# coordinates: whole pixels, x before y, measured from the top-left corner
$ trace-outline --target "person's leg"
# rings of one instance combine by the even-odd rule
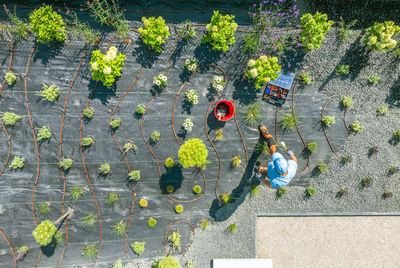
[[[261,133],[261,134],[267,142],[270,150],[270,153],[271,155],[275,153],[276,151],[276,146],[275,141],[273,137],[268,131],[266,127],[267,126],[263,126],[259,125],[259,130]]]

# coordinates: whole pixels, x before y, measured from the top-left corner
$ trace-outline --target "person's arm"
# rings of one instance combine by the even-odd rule
[[[293,152],[291,151],[287,151],[287,152],[289,155],[290,159],[297,163],[297,158],[295,157]]]

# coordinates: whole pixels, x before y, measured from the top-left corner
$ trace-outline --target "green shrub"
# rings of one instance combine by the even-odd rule
[[[169,27],[165,25],[165,21],[161,16],[157,18],[152,17],[148,18],[142,17],[142,21],[145,27],[140,27],[138,30],[141,35],[143,42],[147,45],[151,47],[157,52],[162,52],[162,45],[166,42],[163,40],[168,38],[170,34]]]
[[[89,214],[83,218],[81,222],[85,227],[89,228],[93,228],[95,223],[96,223],[97,219],[97,217],[93,214]]]
[[[395,25],[394,21],[386,21],[382,23],[375,22],[374,25],[366,29],[367,33],[365,37],[365,44],[373,50],[378,50],[383,52],[387,52],[387,51],[395,48],[397,43],[393,38],[400,33],[400,26]]]
[[[6,73],[4,77],[4,78],[6,81],[8,85],[12,85],[16,80],[17,77],[16,76],[12,71],[10,71]]]
[[[135,109],[136,114],[141,115],[143,115],[145,111],[145,107],[139,104],[138,106],[137,104],[136,111]]]
[[[131,170],[133,171],[129,172],[128,177],[130,178],[127,178],[131,181],[135,182],[139,181],[141,177],[140,174],[140,170]]]
[[[14,169],[23,168],[24,166],[24,162],[22,158],[18,156],[15,156],[12,161],[10,165],[10,168],[16,170]]]
[[[331,125],[336,123],[335,121],[335,117],[333,116],[323,116],[322,119],[322,121],[326,127],[330,127]]]
[[[47,216],[51,209],[50,205],[47,203],[39,203],[38,206],[38,213],[42,216]]]
[[[130,141],[128,141],[128,142],[124,144],[123,149],[126,154],[129,150],[131,150],[136,151],[137,147],[137,146]]]
[[[307,144],[307,148],[309,152],[316,153],[318,150],[318,143],[314,142],[310,142]]]
[[[239,167],[241,163],[241,158],[239,156],[235,156],[232,158],[232,162],[231,163],[232,167]]]
[[[277,57],[269,57],[262,55],[256,60],[250,59],[248,63],[248,70],[245,76],[249,79],[255,79],[255,88],[260,89],[266,84],[271,81],[279,77],[278,73],[281,69],[281,67],[278,63]]]
[[[369,148],[369,155],[373,155],[378,153],[379,151],[377,146],[372,146],[374,147]]]
[[[46,126],[42,126],[42,127],[38,129],[37,137],[38,141],[49,139],[50,139],[52,134],[51,130],[47,127]]]
[[[158,131],[156,131],[152,133],[150,139],[153,143],[157,143],[159,141],[160,137],[160,132]]]
[[[322,173],[328,170],[328,166],[324,163],[318,163],[317,166],[318,171],[321,173]]]
[[[280,198],[281,197],[287,193],[288,192],[287,188],[283,187],[281,187],[277,189],[277,194]]]
[[[393,175],[399,172],[400,172],[400,168],[399,168],[396,166],[391,166],[388,171],[388,172],[389,175]]]
[[[118,118],[113,120],[110,122],[110,128],[114,129],[114,130],[118,128],[120,126],[121,122],[122,121]]]
[[[157,261],[156,263],[156,267],[155,265],[154,268],[179,268],[180,266],[178,260],[177,260],[173,257],[162,257],[164,258],[160,261]]]
[[[145,248],[145,246],[146,242],[141,242],[137,241],[137,242],[132,243],[130,246],[135,253],[139,255],[140,255],[144,252]]]
[[[145,199],[143,198],[139,200],[139,206],[143,208],[147,207],[148,205],[148,201]]]
[[[204,230],[208,229],[210,224],[209,220],[205,219],[203,219],[200,224],[200,228]]]
[[[231,15],[226,15],[224,16],[219,13],[219,11],[213,11],[214,13],[209,24],[206,25],[206,33],[201,40],[204,43],[209,43],[212,45],[212,49],[225,52],[229,49],[229,45],[233,45],[236,41],[234,35],[236,31],[238,26],[234,20],[235,16]]]
[[[348,108],[352,107],[354,103],[352,97],[346,96],[345,95],[342,99],[342,103],[344,107]]]
[[[207,148],[201,140],[196,138],[194,138],[187,140],[180,148],[178,154],[179,162],[184,168],[193,167],[206,167],[206,164],[210,162],[207,160],[208,152]]]
[[[42,90],[37,92],[36,95],[41,97],[45,100],[49,102],[53,102],[58,99],[59,95],[59,88],[54,84],[53,84],[49,86],[45,84],[43,84],[43,88]]]
[[[84,147],[88,147],[94,144],[95,142],[94,138],[92,137],[84,137],[82,140],[82,144],[80,144]]]
[[[299,78],[302,83],[307,85],[312,84],[313,80],[311,76],[308,72],[302,72]]]
[[[320,48],[322,41],[325,37],[327,33],[330,29],[334,22],[332,21],[328,21],[327,15],[316,11],[315,15],[308,13],[302,16],[300,20],[301,22],[301,31],[299,41],[307,50],[311,50],[315,48]]]
[[[52,222],[48,220],[44,220],[38,225],[32,233],[37,243],[38,243],[42,246],[46,246],[47,245],[52,241],[53,237],[57,230],[55,226]]]
[[[336,70],[335,68],[336,74],[337,76],[341,75],[345,75],[349,74],[350,70],[349,69],[349,65],[341,65],[337,66]]]
[[[233,233],[232,234],[237,232],[237,227],[235,223],[232,224],[228,226],[226,231],[229,233]]]
[[[65,171],[71,168],[73,163],[73,161],[71,157],[67,158],[62,158],[62,159],[59,163],[59,167],[63,169]]]
[[[260,195],[260,186],[252,186],[250,191],[250,195],[252,198],[256,197]]]
[[[103,163],[105,164],[101,164],[99,168],[99,170],[100,174],[105,175],[109,174],[111,172],[111,168],[109,164],[107,163]]]
[[[93,118],[94,114],[94,109],[90,107],[89,107],[85,109],[84,110],[83,114],[85,118],[89,119]]]
[[[385,115],[389,110],[389,108],[385,106],[383,106],[378,109],[377,110],[377,114],[381,116]]]
[[[123,236],[125,233],[126,227],[126,223],[121,220],[120,222],[116,223],[113,227],[113,233],[117,236]]]
[[[95,257],[98,253],[98,250],[96,246],[96,243],[88,244],[90,243],[85,243],[83,250],[81,254],[83,256],[87,258],[87,259],[91,259]]]
[[[261,107],[259,102],[255,103],[244,106],[243,110],[241,110],[241,113],[244,114],[243,122],[247,125],[251,127],[254,127],[259,124],[259,122],[261,119]]]
[[[398,142],[399,140],[400,142],[400,131],[396,131],[393,135],[393,139]]]
[[[197,185],[195,185],[192,189],[195,194],[200,194],[202,190],[201,186]]]
[[[375,75],[374,76],[370,76],[368,80],[368,81],[370,84],[374,84],[375,85],[379,83],[380,79],[380,77]]]
[[[175,206],[175,212],[178,214],[182,213],[184,210],[183,206],[182,205],[179,205]]]
[[[119,50],[113,45],[104,55],[98,50],[93,51],[90,63],[91,65],[92,79],[96,81],[101,81],[105,87],[110,87],[114,84],[116,77],[121,76],[121,70],[124,63],[125,55],[121,53],[117,54]]]
[[[30,16],[30,27],[33,33],[38,36],[37,42],[44,43],[48,43],[52,41],[62,42],[66,39],[65,30],[65,25],[63,20],[61,16],[54,11],[53,12],[52,6],[43,6],[38,9],[33,11]]]
[[[284,131],[292,131],[296,129],[296,122],[299,123],[299,122],[296,115],[295,117],[292,113],[286,113],[288,114],[284,114],[284,117],[281,123],[281,126]]]
[[[316,195],[317,191],[317,189],[311,186],[310,186],[306,188],[306,194],[311,197],[312,196]]]
[[[83,189],[79,186],[74,186],[72,190],[70,191],[71,199],[75,201],[80,199],[84,194],[85,193]]]
[[[351,129],[355,132],[360,132],[364,129],[363,128],[358,120],[357,120],[353,122],[350,126]]]
[[[12,126],[16,124],[17,122],[21,121],[23,117],[12,112],[6,112],[2,114],[2,121],[8,126]]]
[[[172,232],[172,234],[168,236],[168,240],[171,244],[172,248],[177,250],[181,250],[181,243],[180,239],[181,237],[179,233],[177,232]]]
[[[106,203],[108,206],[112,206],[116,204],[118,201],[119,203],[120,197],[118,193],[115,193],[111,192],[106,195]]]
[[[165,161],[165,165],[167,168],[171,168],[174,167],[175,164],[173,159],[170,157],[168,157]]]
[[[157,220],[155,218],[151,217],[150,219],[149,217],[148,224],[149,227],[153,227],[157,224]]]

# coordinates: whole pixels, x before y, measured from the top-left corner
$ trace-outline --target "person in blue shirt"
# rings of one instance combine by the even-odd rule
[[[259,129],[262,135],[267,142],[269,147],[272,160],[273,161],[269,162],[267,167],[261,166],[256,167],[255,171],[265,175],[270,180],[262,180],[270,187],[275,188],[279,188],[284,186],[288,184],[293,178],[296,174],[297,168],[297,159],[292,151],[287,151],[287,152],[291,160],[286,160],[280,153],[276,151],[276,145],[272,135],[268,133],[266,126],[259,125]]]

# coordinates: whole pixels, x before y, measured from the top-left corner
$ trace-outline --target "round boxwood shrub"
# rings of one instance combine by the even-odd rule
[[[208,153],[208,151],[202,140],[195,138],[194,138],[187,140],[180,148],[178,154],[179,161],[181,165],[185,168],[197,166],[195,167],[205,167],[207,163],[210,163],[207,159]]]
[[[48,220],[44,220],[38,225],[32,233],[35,239],[41,246],[45,246],[49,244],[52,240],[53,237],[57,230],[55,226],[52,222]]]
[[[151,217],[150,219],[149,217],[148,224],[149,227],[153,227],[157,224],[157,220],[155,218]]]
[[[193,188],[193,192],[196,194],[197,194],[201,193],[202,189],[201,186],[197,185],[196,184]]]
[[[165,166],[168,168],[172,168],[174,165],[174,160],[170,157],[166,159],[165,162]]]
[[[175,212],[178,214],[182,213],[184,209],[182,205],[177,205],[175,208]]]
[[[38,36],[37,42],[43,43],[47,43],[51,41],[63,42],[66,38],[65,31],[65,25],[63,20],[61,16],[54,11],[53,12],[52,6],[44,6],[32,12],[30,16],[30,25],[32,32]]]
[[[180,266],[178,261],[173,257],[165,257],[160,261],[159,260],[157,268],[179,268]]]

